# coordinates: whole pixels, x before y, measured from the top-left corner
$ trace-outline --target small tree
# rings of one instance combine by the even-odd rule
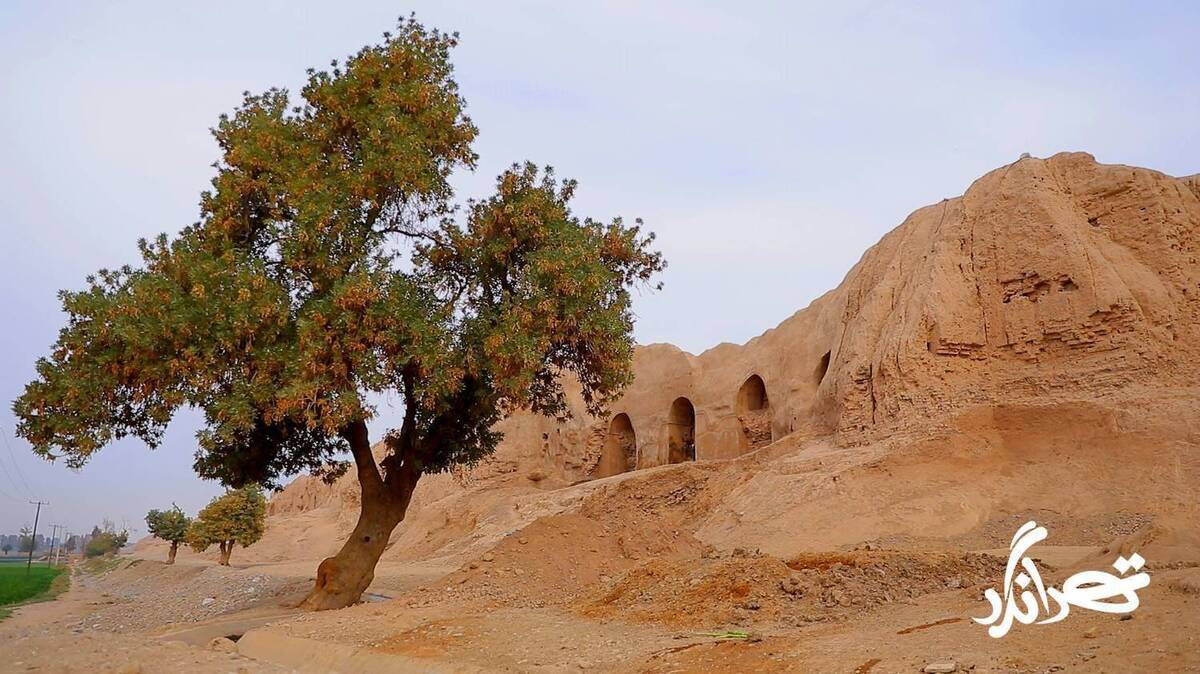
[[[36,551],[36,542],[29,527],[21,527],[18,545],[18,553],[28,553]]]
[[[150,510],[145,519],[151,535],[170,543],[167,564],[174,564],[179,544],[185,541],[191,521],[177,505],[173,504],[171,509],[164,511]]]
[[[231,553],[235,542],[247,547],[260,539],[265,531],[266,499],[259,485],[251,485],[230,491],[210,502],[197,516],[187,529],[186,542],[197,552],[204,552],[211,544],[218,544],[220,549],[219,564],[228,566]]]
[[[0,548],[3,550],[4,556],[7,556],[12,549],[12,544],[4,543]]]
[[[119,533],[113,530],[104,530],[94,534],[87,543],[84,550],[85,556],[89,558],[115,554],[128,543],[128,532],[124,531]]]

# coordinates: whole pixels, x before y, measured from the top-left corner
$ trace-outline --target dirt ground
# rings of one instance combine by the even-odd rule
[[[190,672],[220,674],[232,672],[288,672],[288,668],[246,658],[233,651],[223,651],[156,636],[159,625],[136,628],[123,622],[108,622],[114,611],[121,611],[134,620],[139,613],[160,611],[160,604],[146,595],[123,596],[112,593],[138,583],[128,581],[143,576],[147,581],[140,584],[161,594],[171,590],[150,562],[124,571],[125,583],[105,575],[94,577],[79,573],[73,574],[71,588],[55,600],[18,607],[10,618],[0,622],[0,672],[108,672],[126,674],[161,672]],[[186,621],[198,616],[183,612],[173,617]],[[123,565],[136,560],[125,559]]]
[[[91,672],[248,672],[327,671],[356,661],[367,664],[338,671],[510,672],[918,672],[931,663],[954,662],[960,671],[989,672],[1200,672],[1200,567],[1156,571],[1132,620],[1082,610],[1057,625],[1016,626],[1005,639],[993,639],[967,617],[987,612],[971,573],[990,570],[990,559],[938,554],[922,564],[919,556],[881,551],[864,553],[801,560],[799,573],[780,560],[763,556],[701,559],[689,570],[653,559],[568,597],[533,602],[539,586],[506,572],[512,592],[501,597],[444,591],[444,583],[465,585],[452,576],[388,602],[368,603],[342,611],[300,615],[278,605],[292,597],[274,596],[208,618],[196,608],[180,606],[168,616],[156,592],[122,593],[132,582],[167,592],[162,565],[147,560],[97,578],[81,577],[60,600],[26,607],[0,625],[0,671]],[[817,569],[849,593],[864,587],[856,571],[905,568],[928,583],[910,596],[867,606],[854,594],[840,602],[805,601],[820,588],[788,584],[788,579]],[[156,610],[158,625],[137,627],[112,622],[113,615],[132,615]],[[252,583],[259,573],[252,569],[222,570],[237,583]],[[333,664],[316,661],[295,640],[334,656]],[[247,634],[236,644],[209,645],[214,637]],[[710,635],[730,630],[746,633],[749,639],[724,639]],[[952,588],[927,585],[942,570]],[[202,575],[185,563],[193,583]],[[881,583],[867,583],[876,597]],[[372,663],[386,663],[396,669],[379,669]]]
[[[1146,470],[1143,463],[1113,461],[1102,471],[1089,466],[1107,460],[1106,447],[1090,443],[1088,465],[1063,459],[1072,448],[1043,433],[1035,444],[1011,440],[1002,450],[981,451],[965,433],[956,441],[890,443],[844,450],[821,439],[778,443],[738,460],[659,467],[554,490],[469,490],[427,503],[393,541],[420,541],[424,553],[389,554],[379,568],[369,602],[340,611],[301,615],[290,608],[308,587],[318,559],[279,561],[271,546],[236,551],[231,569],[189,552],[167,567],[160,546],[146,543],[103,575],[74,574],[72,589],[57,601],[25,607],[0,625],[0,671],[94,672],[322,672],[919,672],[933,664],[964,672],[1200,672],[1200,562],[1189,494],[1175,493],[1168,504],[1144,499],[1169,484],[1194,482],[1194,453],[1190,445],[1124,442],[1122,456],[1158,457],[1171,470]],[[989,612],[982,591],[1000,586],[1011,536],[1029,518],[1047,525],[1051,537],[1034,549],[1033,558],[1051,586],[1082,569],[1107,569],[1118,554],[1142,553],[1152,580],[1131,620],[1077,608],[1057,625],[1017,625],[1001,640],[970,619]],[[1036,495],[1047,484],[1054,484],[1057,509]],[[1023,508],[998,499],[999,493],[1018,494]]]

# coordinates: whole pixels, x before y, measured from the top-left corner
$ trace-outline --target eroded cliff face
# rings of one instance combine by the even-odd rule
[[[963,197],[918,211],[866,255],[840,289],[843,311],[833,359],[836,377],[822,394],[832,427],[847,442],[920,419],[939,418],[973,404],[1030,396],[1096,397],[1118,388],[1152,381],[1159,385],[1185,381],[1197,351],[1197,254],[1200,201],[1190,182],[1143,169],[1099,165],[1087,154],[1061,154],[1047,160],[1026,159],[981,177]]]
[[[982,176],[960,197],[919,209],[865,253],[838,287],[746,345],[723,344],[696,356],[662,343],[637,349],[634,382],[603,420],[586,417],[577,399],[574,420],[564,423],[525,414],[504,421],[505,440],[490,461],[454,478],[423,483],[414,506],[466,484],[489,483],[548,488],[680,460],[733,458],[782,437],[830,436],[841,447],[866,443],[917,427],[930,428],[973,410],[1013,403],[1119,399],[1135,405],[1139,393],[1192,385],[1200,356],[1200,176],[1176,178],[1142,168],[1098,164],[1090,155],[1070,152],[1046,159],[1026,158]],[[329,497],[319,488],[304,482],[279,497],[287,509],[313,507]],[[341,497],[353,501],[352,488],[342,485]]]
[[[678,399],[685,398],[694,410],[694,454],[699,459],[729,458],[789,433],[832,434],[840,445],[856,444],[960,414],[971,407],[1025,399],[1090,399],[1139,386],[1161,387],[1191,382],[1200,348],[1200,264],[1200,177],[1174,178],[1148,169],[1098,164],[1089,154],[1071,153],[1044,159],[1026,158],[982,176],[960,197],[918,210],[871,248],[838,287],[744,346],[724,344],[694,357],[667,344],[641,347],[635,360],[636,380],[611,413],[628,415],[636,440],[638,468],[670,462],[672,439],[687,420],[671,413]],[[566,479],[584,479],[610,444],[607,418],[552,427],[552,435],[572,434],[570,443],[555,450],[578,458]],[[768,405],[762,410],[745,410],[743,386],[755,375],[762,380]]]

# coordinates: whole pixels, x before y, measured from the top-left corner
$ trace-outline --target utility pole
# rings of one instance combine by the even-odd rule
[[[50,539],[50,550],[48,554],[48,559],[52,561],[54,553],[56,534],[58,525],[52,523],[52,531]]]
[[[51,556],[53,564],[57,565],[64,543],[65,525],[61,524],[54,524],[55,532],[52,538]]]
[[[40,510],[43,505],[49,505],[49,502],[31,501],[30,504],[35,504],[37,508],[35,515],[35,522],[31,536],[30,549],[28,556],[27,567],[27,576],[31,569],[32,560],[34,548],[36,547],[36,537],[38,521],[40,517]]]

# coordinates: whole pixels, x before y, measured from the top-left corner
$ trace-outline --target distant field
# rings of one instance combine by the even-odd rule
[[[0,564],[0,607],[22,602],[49,592],[54,584],[55,579],[65,572],[64,568],[36,564],[29,570],[22,564]]]

